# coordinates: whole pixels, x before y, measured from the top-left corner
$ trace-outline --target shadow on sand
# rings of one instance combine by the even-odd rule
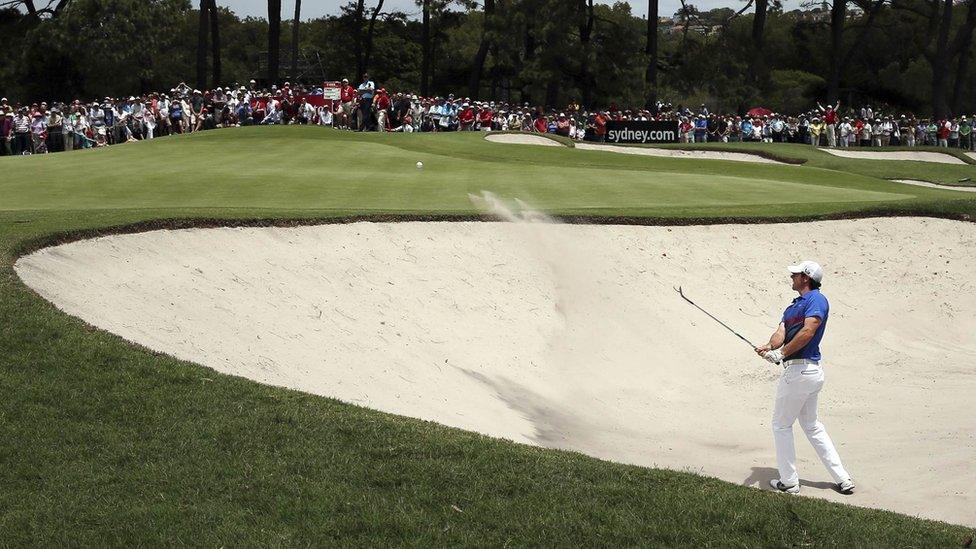
[[[780,477],[777,468],[765,467],[752,467],[750,475],[741,482],[742,486],[754,486],[764,490],[771,490],[769,482],[773,479]],[[805,487],[824,490],[831,490],[839,493],[837,485],[831,482],[818,481],[810,481],[801,478],[800,483],[801,487]]]

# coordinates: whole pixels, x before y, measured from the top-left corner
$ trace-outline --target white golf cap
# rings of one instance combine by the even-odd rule
[[[823,269],[818,263],[809,260],[805,260],[796,265],[792,265],[788,267],[789,272],[794,274],[801,273],[805,274],[817,283],[821,283],[823,276]]]

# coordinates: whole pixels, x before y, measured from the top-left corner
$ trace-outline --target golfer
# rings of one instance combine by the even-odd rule
[[[817,399],[824,382],[819,345],[823,336],[829,313],[829,303],[819,289],[824,275],[822,267],[813,261],[804,261],[797,265],[789,266],[793,290],[800,294],[785,310],[779,327],[772,335],[767,344],[756,348],[756,352],[771,363],[781,363],[784,369],[778,385],[772,424],[780,478],[769,481],[771,486],[780,491],[794,494],[799,492],[799,478],[795,463],[796,457],[792,426],[797,419],[810,442],[842,494],[853,494],[854,482],[842,464],[839,456],[823,424],[818,420]]]

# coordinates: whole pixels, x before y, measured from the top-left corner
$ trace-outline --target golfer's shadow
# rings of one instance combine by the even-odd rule
[[[779,473],[777,469],[769,467],[751,467],[751,474],[740,483],[744,486],[754,486],[764,490],[771,490],[770,485],[771,480],[779,477]],[[818,489],[838,491],[837,485],[830,482],[818,482],[800,479],[800,486]]]

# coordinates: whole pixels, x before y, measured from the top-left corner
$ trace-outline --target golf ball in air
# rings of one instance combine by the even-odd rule
[[[419,160],[416,164],[417,169],[422,169],[423,167],[423,163],[420,161]]]

